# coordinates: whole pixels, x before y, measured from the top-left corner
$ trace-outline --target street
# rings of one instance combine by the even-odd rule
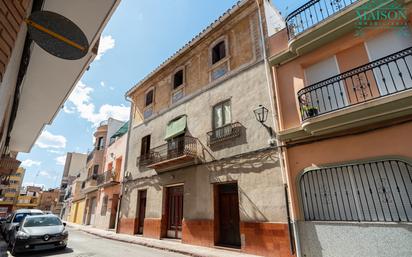
[[[41,257],[46,256],[77,257],[90,257],[94,256],[99,257],[125,256],[132,257],[181,257],[185,255],[160,250],[146,247],[134,244],[125,243],[106,239],[85,233],[77,230],[69,229],[69,242],[66,250],[61,250],[34,252],[26,253],[18,255],[19,256]],[[8,256],[12,256],[10,253]]]

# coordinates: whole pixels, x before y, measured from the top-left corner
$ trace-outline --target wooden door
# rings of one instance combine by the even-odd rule
[[[114,194],[112,197],[111,202],[110,214],[109,229],[113,229],[115,228],[117,213],[118,206],[119,196],[118,194]]]
[[[138,223],[137,232],[138,234],[142,234],[143,233],[144,221],[145,219],[146,203],[147,190],[140,190],[138,193],[139,204],[138,215]]]
[[[183,193],[184,189],[183,186],[176,186],[167,188],[167,222],[168,220],[167,229],[167,237],[174,238],[181,238],[182,225],[183,213]]]
[[[241,244],[240,239],[240,223],[239,212],[238,189],[237,184],[223,184],[218,186],[219,216],[219,240],[219,244],[226,246],[240,248]]]

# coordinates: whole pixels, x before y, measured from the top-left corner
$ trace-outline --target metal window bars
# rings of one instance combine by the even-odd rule
[[[312,221],[356,221],[379,222],[412,222],[412,166],[408,163],[400,160],[390,159],[388,160],[383,160],[344,165],[317,169],[308,171],[301,176],[299,183],[302,206],[305,220]]]

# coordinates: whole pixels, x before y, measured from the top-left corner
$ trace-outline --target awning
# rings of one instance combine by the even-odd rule
[[[184,115],[177,119],[170,121],[166,129],[166,135],[164,139],[167,140],[171,138],[175,137],[184,133],[185,133],[187,117]]]
[[[125,122],[121,128],[120,126],[120,128],[117,132],[113,134],[114,135],[110,137],[114,139],[117,137],[120,137],[127,133],[128,131],[129,122]]]

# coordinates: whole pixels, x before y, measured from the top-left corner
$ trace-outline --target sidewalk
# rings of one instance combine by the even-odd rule
[[[185,244],[178,242],[166,240],[160,240],[130,235],[121,234],[117,234],[112,231],[103,230],[87,226],[66,222],[68,227],[74,229],[105,238],[118,241],[136,244],[157,249],[174,252],[191,256],[198,257],[257,257],[256,255],[252,255],[246,254],[240,252],[227,250],[218,249]]]

